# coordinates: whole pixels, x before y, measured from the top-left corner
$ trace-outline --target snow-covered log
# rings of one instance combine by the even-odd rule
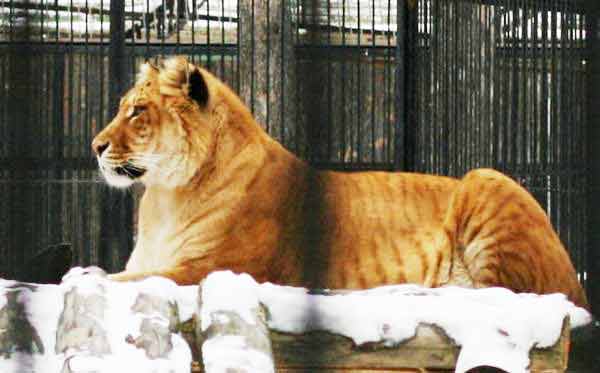
[[[253,372],[270,373],[275,371],[269,334],[266,324],[265,315],[260,306],[258,295],[258,284],[248,275],[236,276],[229,272],[218,272],[209,276],[202,284],[199,290],[199,296],[198,319],[202,321],[197,325],[197,330],[201,344],[203,362],[205,371],[209,373],[246,372]]]
[[[31,354],[39,353],[44,354],[44,346],[36,330],[31,324],[26,315],[25,305],[19,299],[21,291],[19,288],[5,292],[6,302],[0,311],[0,327],[2,331],[0,338],[0,350],[4,357],[11,357],[13,352],[23,352]]]
[[[269,372],[284,368],[329,369],[381,369],[422,368],[455,369],[460,373],[478,365],[495,366],[509,372],[560,372],[566,369],[570,328],[589,323],[591,316],[584,310],[576,307],[561,295],[516,294],[505,289],[495,288],[473,290],[452,287],[431,289],[410,285],[389,286],[365,291],[319,291],[257,283],[250,276],[223,272],[212,273],[200,286],[177,286],[172,281],[160,278],[150,278],[140,282],[120,283],[108,280],[101,269],[75,269],[68,274],[60,285],[39,285],[0,280],[0,372],[72,373],[79,372],[189,372],[195,347],[202,351],[193,356],[198,363],[203,357],[204,371]]]
[[[331,369],[369,368],[374,369],[423,368],[454,369],[458,372],[464,372],[478,366],[494,366],[511,373],[533,371],[562,371],[566,369],[569,338],[569,323],[574,327],[588,323],[591,318],[587,311],[576,307],[561,294],[546,295],[516,294],[503,288],[467,289],[453,287],[430,289],[412,285],[389,286],[365,291],[310,291],[306,289],[255,283],[245,275],[236,275],[230,272],[209,274],[202,291],[201,332],[214,322],[223,324],[222,334],[229,333],[227,327],[233,318],[244,321],[243,327],[230,334],[245,335],[247,324],[251,324],[259,303],[265,308],[277,368],[305,367]],[[231,351],[237,351],[238,346],[224,344],[217,347],[210,346],[212,355],[225,357]],[[201,333],[197,336],[201,342],[205,335]],[[214,313],[215,309],[229,313]]]
[[[0,280],[0,372],[19,372],[23,371],[40,372],[60,372],[60,362],[53,358],[55,341],[54,336],[63,298],[63,291],[56,285],[37,285],[5,280]]]
[[[159,278],[153,278],[136,283],[117,283],[107,279],[103,271],[97,268],[82,269],[76,267],[65,277],[60,285],[39,285],[2,281],[0,285],[0,328],[0,344],[3,354],[0,358],[0,372],[72,373],[81,372],[158,372],[186,373],[190,372],[191,356],[190,350],[184,339],[176,333],[181,313],[187,318],[191,317],[192,307],[179,299],[189,299],[186,287],[178,287],[171,281]]]

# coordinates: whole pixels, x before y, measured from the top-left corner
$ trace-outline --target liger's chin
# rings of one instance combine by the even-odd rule
[[[111,171],[103,171],[102,174],[107,183],[111,186],[118,188],[127,188],[134,184],[135,180],[128,177],[119,175]]]
[[[128,165],[113,167],[108,167],[100,164],[100,169],[103,176],[109,185],[118,188],[127,188],[143,177],[146,171],[142,169],[136,167],[132,167]]]

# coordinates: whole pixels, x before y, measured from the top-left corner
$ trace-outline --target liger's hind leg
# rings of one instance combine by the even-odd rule
[[[475,287],[503,286],[518,292],[552,293],[560,292],[565,294],[578,305],[587,305],[586,299],[568,255],[541,206],[537,202],[524,188],[508,177],[496,171],[488,169],[473,170],[466,174],[453,194],[444,223],[444,229],[452,245],[456,267],[464,266]]]

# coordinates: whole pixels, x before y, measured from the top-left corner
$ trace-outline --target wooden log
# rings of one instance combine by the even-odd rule
[[[179,323],[177,305],[172,303],[161,297],[144,293],[140,293],[132,307],[133,312],[143,315],[140,327],[140,334],[136,338],[128,336],[127,341],[135,346],[144,350],[147,357],[153,359],[165,357],[173,350],[172,333],[176,330]],[[169,320],[168,325],[164,325],[163,320]]]
[[[174,333],[177,329],[184,336],[191,347],[198,346],[202,353],[192,356],[198,362],[191,367],[192,371],[225,372],[274,372],[276,367],[279,372],[346,371],[365,372],[381,370],[391,371],[454,370],[461,348],[439,327],[428,324],[418,324],[415,335],[393,347],[389,341],[367,343],[357,346],[351,338],[320,331],[292,335],[267,329],[267,320],[272,323],[280,315],[289,316],[294,310],[287,306],[294,303],[280,303],[280,293],[265,296],[251,277],[224,272],[211,276],[201,285],[197,298],[187,290],[181,293],[174,283],[158,278],[148,279],[139,283],[115,283],[102,278],[102,270],[87,269],[68,275],[61,286],[1,282],[0,305],[0,371],[11,371],[12,367],[26,360],[35,372],[58,371],[66,373],[96,369],[107,372],[128,363],[142,371],[163,363],[164,371],[182,372],[190,370],[190,357],[186,344]],[[564,372],[567,367],[570,342],[570,326],[568,317],[564,320],[559,340],[549,348],[533,348],[529,354],[531,372]],[[197,302],[196,316],[191,320],[181,323],[177,303],[181,301],[182,310],[191,310],[190,299]],[[311,291],[309,296],[349,294],[349,291]],[[427,296],[425,292],[414,292],[406,296]],[[581,322],[576,313],[571,314],[576,325]],[[336,311],[330,319],[334,324],[340,313]],[[290,295],[306,295],[302,288]],[[314,312],[326,313],[323,308],[316,307]],[[369,302],[367,294],[360,301]],[[389,324],[382,324],[384,333]],[[323,324],[311,324],[321,329]],[[260,298],[267,306],[260,305]]]
[[[454,371],[460,348],[439,327],[422,324],[418,327],[416,336],[398,346],[391,348],[378,343],[357,347],[349,338],[325,332],[314,332],[298,335],[270,331],[269,336],[271,342],[277,372],[309,372],[317,370],[324,372],[346,371],[361,372],[378,371],[382,369],[393,371],[421,371],[425,369],[440,371]],[[530,372],[565,372],[567,367],[570,338],[570,328],[568,319],[564,320],[560,338],[555,345],[548,348],[533,348],[530,353]],[[199,356],[195,355],[192,372],[204,372]],[[185,333],[185,338],[191,346],[197,343],[197,336],[192,333]],[[196,319],[186,321],[183,327],[186,331],[195,328]]]
[[[422,324],[418,327],[416,336],[394,348],[386,347],[380,344],[372,344],[358,347],[348,338],[323,332],[317,332],[300,335],[294,335],[271,332],[273,351],[278,371],[285,370],[305,370],[311,367],[333,371],[339,370],[386,369],[392,370],[417,369],[454,370],[460,349],[441,329],[435,326]],[[531,372],[548,372],[552,371],[561,372],[566,370],[568,360],[569,330],[568,318],[563,325],[561,336],[557,343],[550,348],[538,349],[533,349],[530,354],[531,363],[530,368]]]
[[[159,278],[152,278],[136,283],[120,283],[107,280],[103,271],[88,268],[72,270],[61,285],[65,289],[64,306],[57,326],[55,352],[62,361],[62,373],[85,371],[91,367],[100,371],[112,371],[117,367],[134,366],[142,372],[158,364],[157,371],[184,372],[192,359],[184,342],[175,334],[177,327],[180,323],[177,303],[172,296],[177,291],[175,283]],[[143,355],[136,351],[141,350]]]
[[[31,354],[43,354],[45,350],[44,344],[37,331],[28,318],[26,306],[22,300],[21,293],[28,290],[34,292],[36,291],[36,287],[29,284],[15,283],[12,289],[6,291],[4,295],[7,300],[0,310],[0,353],[3,358],[10,358],[14,352],[21,352]]]
[[[58,323],[55,350],[56,354],[65,353],[69,350],[72,351],[83,351],[93,356],[102,356],[111,353],[110,343],[108,339],[107,332],[103,325],[106,306],[105,288],[99,284],[95,284],[90,281],[86,281],[84,287],[76,284],[66,291],[64,298],[64,307]],[[68,361],[65,361],[65,367],[66,371],[70,371],[68,367]]]

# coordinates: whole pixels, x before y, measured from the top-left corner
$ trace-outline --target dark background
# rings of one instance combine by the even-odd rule
[[[145,0],[7,0],[0,2],[0,258],[0,274],[8,277],[40,271],[33,258],[48,246],[72,249],[74,265],[97,264],[112,272],[122,268],[134,244],[135,208],[140,190],[110,190],[99,177],[90,148],[91,138],[108,122],[121,94],[131,85],[138,65],[144,60],[176,54],[186,54],[227,81],[250,106],[269,132],[287,147],[319,168],[407,170],[458,176],[475,167],[494,167],[512,176],[529,189],[546,210],[566,247],[597,314],[600,304],[600,207],[599,26],[600,2],[593,0],[416,1],[362,0],[173,0],[160,2]]]

